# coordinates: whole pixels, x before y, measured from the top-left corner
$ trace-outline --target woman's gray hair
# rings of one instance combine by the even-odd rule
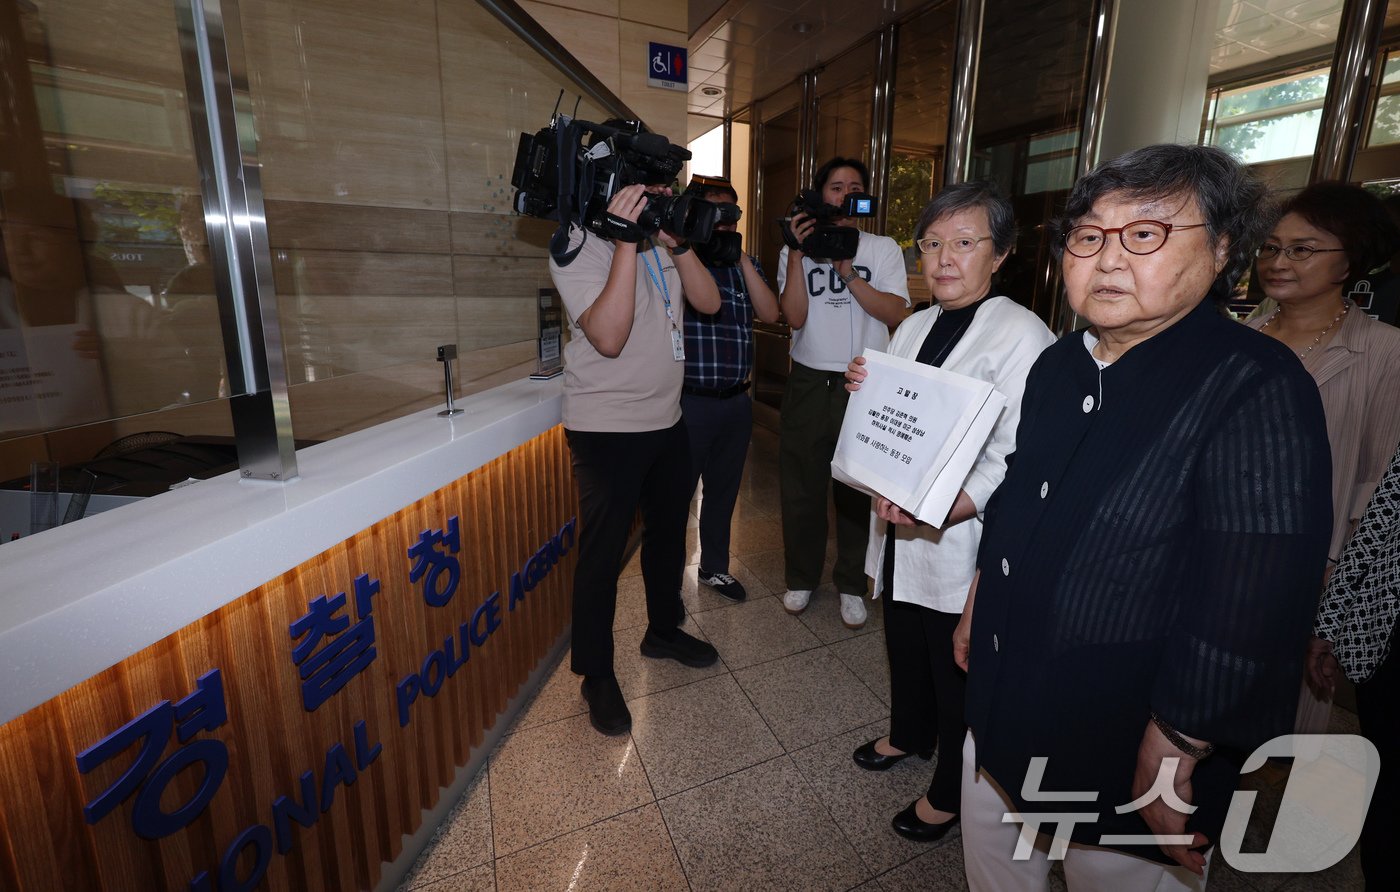
[[[1017,234],[1014,210],[1010,202],[993,183],[986,181],[972,181],[944,187],[924,208],[917,222],[913,237],[916,241],[923,237],[929,226],[939,219],[968,208],[979,207],[985,210],[995,251],[998,256],[1005,254],[1014,246]]]
[[[1106,195],[1142,203],[1184,195],[1195,200],[1203,216],[1209,244],[1212,248],[1228,238],[1229,250],[1227,260],[1207,294],[1219,302],[1227,301],[1235,285],[1254,260],[1255,251],[1273,227],[1277,213],[1264,185],[1226,152],[1211,146],[1160,144],[1137,149],[1098,166],[1075,183],[1062,216],[1057,222],[1057,237],[1052,240],[1052,250],[1057,262],[1064,256],[1064,236]]]

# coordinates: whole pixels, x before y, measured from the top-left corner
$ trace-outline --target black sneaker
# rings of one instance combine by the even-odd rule
[[[649,628],[640,644],[640,651],[644,656],[661,659],[666,658],[673,659],[687,666],[701,668],[713,665],[718,659],[718,653],[713,646],[678,629],[671,630],[663,634]]]
[[[602,734],[613,736],[627,733],[631,727],[631,717],[615,676],[585,676],[581,685],[581,694],[589,706],[590,722]]]
[[[743,602],[746,598],[746,591],[736,578],[726,573],[712,573],[701,570],[698,574],[698,580],[700,584],[708,586],[726,599],[737,602]]]

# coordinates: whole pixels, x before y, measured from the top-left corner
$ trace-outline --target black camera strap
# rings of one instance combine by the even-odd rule
[[[570,215],[567,210],[575,205],[575,165],[571,163],[558,163],[556,207],[560,209],[560,225],[550,239],[549,248],[551,256],[560,268],[569,266],[581,250],[588,236],[587,230],[583,230],[581,243],[570,251],[568,247],[571,227]],[[582,134],[575,121],[570,121],[567,125],[554,128],[556,158],[563,159],[572,158],[575,154]],[[592,166],[586,166],[584,181],[577,184],[577,193],[581,196],[587,195],[592,187],[591,176]]]

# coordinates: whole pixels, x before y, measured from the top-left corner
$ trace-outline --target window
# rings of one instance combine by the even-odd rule
[[[1326,68],[1237,89],[1217,91],[1212,103],[1210,143],[1227,151],[1243,163],[1250,164],[1311,155],[1315,147],[1328,80]]]
[[[1386,54],[1382,79],[1375,110],[1367,142],[1367,146],[1379,146],[1400,143],[1400,53],[1394,50]]]

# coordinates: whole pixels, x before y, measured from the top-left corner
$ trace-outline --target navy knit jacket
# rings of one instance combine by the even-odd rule
[[[1117,816],[1113,807],[1129,803],[1139,743],[1153,711],[1178,730],[1223,748],[1196,766],[1189,828],[1217,841],[1243,756],[1270,738],[1292,730],[1305,650],[1320,590],[1331,524],[1329,445],[1317,386],[1286,346],[1221,316],[1208,300],[1171,327],[1134,347],[1101,373],[1077,332],[1047,349],[1029,374],[1012,467],[986,509],[973,618],[967,710],[979,762],[1025,813],[1098,812],[1099,821],[1076,825],[1073,840],[1098,846],[1101,834],[1149,834],[1137,812]],[[1032,756],[1048,757],[1041,791],[1098,792],[1096,801],[1026,802],[1021,789]],[[1166,857],[1152,844],[1120,848],[1163,862]]]

